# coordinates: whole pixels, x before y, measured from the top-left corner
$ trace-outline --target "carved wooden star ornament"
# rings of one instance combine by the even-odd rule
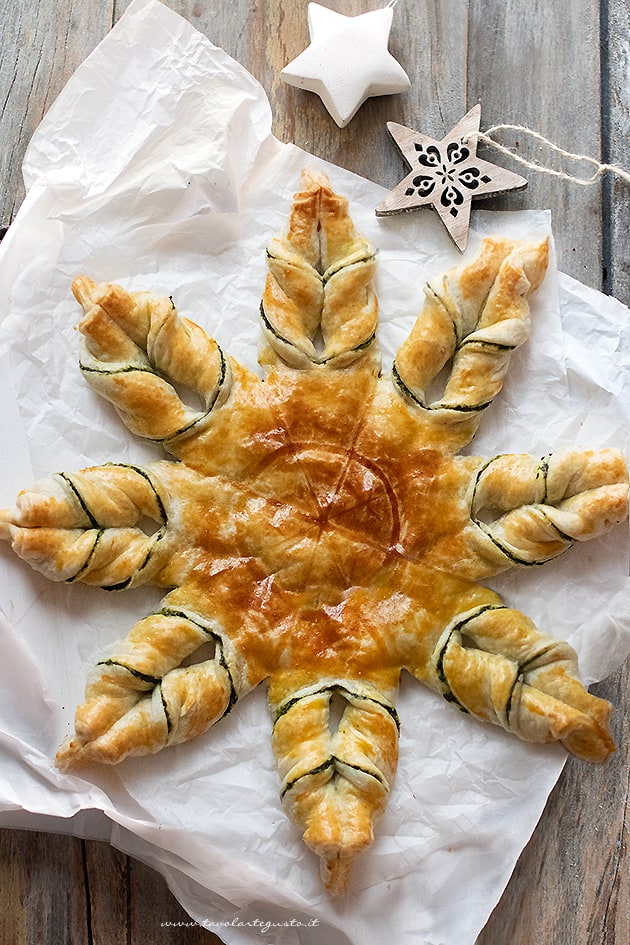
[[[393,14],[393,4],[352,18],[314,3],[308,3],[308,19],[311,42],[307,49],[282,70],[281,77],[290,85],[316,93],[322,100],[326,108],[339,127],[345,127],[368,97],[393,94],[407,90],[410,86],[410,80],[403,68],[387,49]]]
[[[491,197],[503,191],[526,188],[527,180],[519,175],[479,158],[476,153],[481,113],[481,105],[476,105],[439,141],[401,125],[391,122],[386,123],[388,130],[401,151],[411,171],[384,199],[376,208],[376,216],[387,216],[429,206],[437,212],[459,250],[463,252],[467,245],[472,198]]]

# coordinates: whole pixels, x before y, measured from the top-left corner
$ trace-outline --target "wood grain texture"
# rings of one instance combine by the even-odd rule
[[[603,158],[606,162],[627,168],[630,167],[630,6],[626,0],[612,0],[603,7],[602,25],[603,29],[601,46],[605,67],[602,86],[602,109],[604,117]],[[628,243],[628,221],[630,217],[630,186],[609,174],[604,185],[604,218],[607,222],[605,252],[605,290],[628,304],[630,299],[630,253]]]
[[[0,0],[0,51],[0,177],[0,225],[11,223],[24,196],[21,166],[26,145],[48,109],[72,74],[112,25],[112,4],[105,2],[88,4],[75,0],[56,0],[50,3],[15,3],[10,0]]]
[[[88,940],[89,928],[87,904],[89,893],[85,883],[83,842],[72,838],[59,838],[52,835],[17,831],[3,831],[0,861],[0,886],[3,898],[3,907],[0,911],[0,933],[2,941],[22,945],[39,942],[65,944]]]
[[[470,0],[469,49],[467,95],[470,102],[482,101],[482,131],[499,123],[518,124],[537,131],[566,150],[599,158],[601,149],[599,29],[600,13],[598,0],[572,0],[570,5],[541,2],[528,3],[526,13],[520,0],[492,4],[482,0]],[[551,208],[559,268],[600,289],[602,276],[602,186],[580,188],[544,174],[526,170],[502,155],[505,165],[529,178],[527,191],[491,205],[497,208],[532,207]],[[527,159],[561,171],[588,176],[592,169],[564,160],[519,132],[496,133],[499,141]]]
[[[248,68],[261,83],[272,103],[274,134],[391,189],[404,177],[405,165],[386,132],[386,121],[395,121],[439,139],[475,103],[482,102],[482,130],[502,121],[528,125],[567,149],[630,167],[630,11],[627,0],[572,0],[571,4],[506,0],[398,0],[389,47],[411,77],[413,87],[405,94],[369,100],[345,129],[338,129],[316,95],[285,85],[279,71],[308,45],[307,0],[166,0],[171,7]],[[620,750],[604,769],[569,761],[537,828],[477,945],[626,945],[630,940],[630,875],[628,855],[630,669],[628,664],[595,689],[615,704],[614,731]],[[212,945],[220,940],[190,921],[156,873],[104,844],[65,837],[0,830],[0,886],[3,892],[0,940],[21,945],[167,945]],[[30,136],[72,72],[126,10],[129,0],[20,0],[0,0],[0,224],[11,221],[24,195],[20,165]],[[630,187],[609,176],[590,188],[580,188],[544,175],[525,171],[515,162],[480,147],[479,154],[529,178],[528,190],[484,201],[483,208],[551,208],[560,268],[591,286],[611,292],[630,304]],[[519,135],[500,139],[522,155],[572,173],[590,170],[568,165]],[[328,7],[353,16],[377,6],[364,0],[327,0]],[[453,891],[459,903],[466,891]]]

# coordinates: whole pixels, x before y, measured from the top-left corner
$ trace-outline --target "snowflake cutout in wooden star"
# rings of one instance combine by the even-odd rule
[[[374,824],[386,805],[397,764],[399,721],[394,701],[403,668],[461,711],[532,742],[558,741],[581,758],[601,762],[614,748],[607,723],[611,706],[587,692],[578,679],[576,655],[568,645],[545,635],[480,581],[516,565],[532,570],[578,541],[596,536],[626,516],[628,485],[623,455],[617,450],[570,451],[541,458],[523,454],[482,457],[456,455],[473,437],[482,415],[502,387],[512,351],[528,337],[530,295],[545,277],[548,244],[488,239],[477,259],[428,283],[424,308],[389,372],[382,372],[376,342],[375,250],[353,227],[346,200],[334,194],[325,175],[305,171],[286,231],[267,247],[269,272],[261,306],[264,379],[227,356],[202,328],[179,316],[170,298],[77,277],[72,288],[83,309],[81,370],[91,386],[112,403],[131,432],[163,446],[174,458],[141,465],[113,463],[49,477],[19,495],[15,508],[0,512],[0,533],[23,559],[52,580],[95,585],[114,591],[151,583],[169,591],[156,611],[143,618],[91,671],[72,735],[57,752],[57,765],[72,770],[94,763],[112,764],[192,739],[226,716],[238,700],[267,680],[282,804],[320,860],[323,880],[333,894],[346,890],[352,861],[372,843]],[[433,385],[451,362],[440,394]]]
[[[388,130],[401,151],[411,171],[384,199],[376,209],[377,216],[386,216],[429,206],[437,212],[459,250],[463,251],[467,245],[472,198],[489,197],[508,190],[527,187],[527,180],[519,175],[479,158],[476,153],[481,111],[478,104],[440,141],[392,122],[387,123]]]

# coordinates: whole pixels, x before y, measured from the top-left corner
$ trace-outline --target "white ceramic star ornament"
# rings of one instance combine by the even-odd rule
[[[346,16],[314,3],[308,3],[308,20],[311,42],[307,49],[282,70],[281,76],[289,85],[317,93],[332,117],[339,127],[345,127],[368,97],[399,93],[410,88],[410,81],[405,71],[387,49],[393,14],[393,4],[355,17]]]
[[[489,163],[476,155],[480,122],[481,106],[476,104],[440,142],[396,123],[387,123],[388,130],[401,151],[411,172],[377,205],[376,216],[386,216],[429,206],[437,212],[459,250],[463,252],[467,244],[472,199],[492,196],[504,191],[527,187],[526,179],[502,167]]]

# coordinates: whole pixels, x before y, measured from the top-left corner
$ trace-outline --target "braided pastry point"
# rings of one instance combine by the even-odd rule
[[[536,743],[560,742],[567,750],[586,761],[603,763],[615,749],[609,726],[612,705],[585,690],[579,679],[576,653],[570,646],[538,631],[531,621],[518,611],[510,609],[498,600],[458,614],[434,640],[432,653],[425,663],[409,666],[410,671],[461,711],[498,726],[526,741]]]
[[[16,553],[50,580],[72,583],[76,581],[116,589],[150,582],[164,563],[167,552],[166,532],[167,514],[158,481],[148,468],[112,464],[71,473],[60,473],[40,481],[18,495],[15,510],[0,512],[0,536],[10,540]],[[145,525],[152,522],[151,532]]]
[[[284,233],[271,241],[261,310],[264,380],[227,357],[202,329],[179,315],[169,298],[77,277],[72,288],[83,309],[81,370],[92,387],[114,405],[130,431],[164,446],[175,458],[142,465],[112,464],[50,475],[19,495],[14,508],[0,511],[0,534],[24,560],[51,580],[122,590],[149,583],[165,589],[163,603],[106,652],[90,673],[72,733],[57,752],[58,767],[72,771],[96,763],[114,764],[201,736],[253,688],[268,679],[281,803],[321,865],[322,882],[333,896],[347,891],[354,860],[368,849],[394,784],[400,724],[393,700],[404,669],[466,715],[534,743],[557,742],[582,759],[600,763],[615,749],[608,724],[612,707],[583,688],[574,649],[539,629],[478,581],[511,567],[538,567],[576,543],[597,537],[628,517],[628,470],[620,450],[567,450],[547,455],[458,456],[503,384],[512,353],[529,335],[530,299],[546,273],[548,245],[493,238],[484,243],[478,258],[429,281],[422,311],[389,374],[380,374],[375,338],[374,249],[355,229],[345,199],[335,194],[324,174],[306,169]]]
[[[529,297],[541,284],[547,269],[549,252],[548,239],[538,243],[528,243],[493,238],[484,240],[479,256],[471,262],[454,268],[427,283],[423,308],[409,336],[397,353],[393,368],[394,378],[399,389],[433,425],[441,429],[451,426],[459,449],[470,440],[478,427],[482,413],[499,393],[508,369],[512,352],[528,339],[530,332]],[[450,361],[450,371],[439,391],[434,391],[432,385]]]
[[[85,314],[78,327],[84,339],[80,367],[88,383],[115,406],[124,423],[133,433],[169,445],[172,441],[202,430],[213,408],[226,398],[230,385],[229,363],[219,346],[196,324],[179,316],[172,299],[145,292],[128,293],[122,287],[111,284],[96,284],[86,276],[77,276],[71,288]],[[181,398],[175,384],[188,388],[198,397],[199,409],[190,408]]]
[[[272,240],[267,249],[268,275],[261,305],[261,319],[265,336],[272,350],[285,363],[298,369],[315,366],[343,367],[361,358],[374,345],[378,318],[378,304],[372,283],[375,272],[375,251],[366,239],[357,233],[348,211],[348,201],[334,193],[325,174],[306,167],[301,178],[302,190],[294,196],[293,206],[286,232]]]
[[[485,576],[515,564],[539,565],[567,550],[572,544],[597,537],[626,519],[628,514],[628,470],[622,450],[608,448],[588,451],[566,450],[540,458],[524,455],[502,455],[483,463],[472,480],[469,494],[471,523],[466,529],[466,539]]]
[[[282,781],[281,797],[284,808],[293,821],[303,830],[304,841],[320,857],[322,879],[327,889],[335,896],[346,892],[353,860],[370,846],[373,840],[373,826],[384,809],[397,764],[399,720],[391,700],[375,687],[354,681],[336,681],[328,684],[316,684],[291,691],[276,705],[272,743]],[[340,718],[336,727],[330,715],[333,697],[343,702]]]

